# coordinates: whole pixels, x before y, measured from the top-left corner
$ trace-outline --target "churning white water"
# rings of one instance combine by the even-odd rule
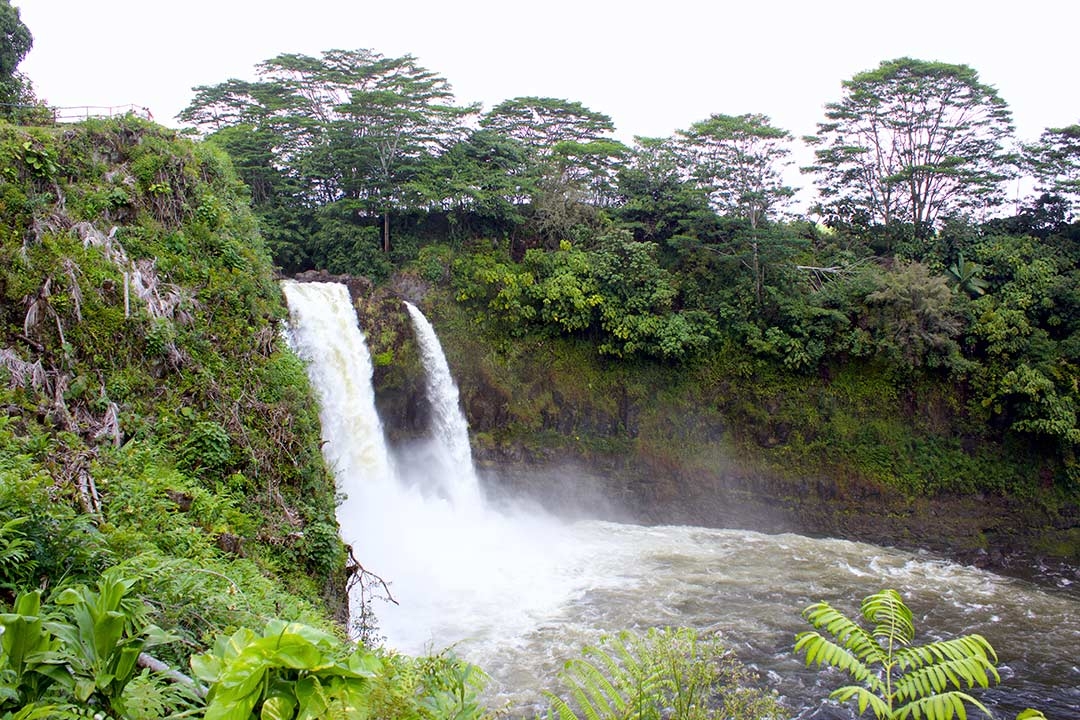
[[[483,502],[467,443],[467,428],[457,406],[457,393],[432,330],[426,326],[436,349],[424,348],[424,361],[430,372],[429,391],[444,395],[435,399],[433,448],[412,448],[425,462],[421,468],[414,456],[390,463],[371,388],[372,365],[349,298],[342,285],[286,282],[284,288],[290,309],[290,342],[309,366],[310,377],[320,399],[324,454],[346,499],[337,509],[344,539],[353,546],[364,567],[390,581],[392,594],[401,605],[380,607],[379,628],[391,646],[414,654],[472,637],[500,637],[523,633],[563,605],[586,581],[582,574],[560,572],[560,568],[581,567],[588,552],[560,531],[561,523],[541,513],[496,513]],[[473,618],[463,631],[462,618]],[[464,447],[447,447],[458,440]]]
[[[1000,654],[1003,683],[994,691],[976,693],[1004,719],[1026,706],[1039,707],[1051,718],[1080,717],[1080,601],[1074,591],[1047,589],[929,556],[847,541],[688,527],[646,527],[595,521],[563,523],[535,510],[495,510],[484,503],[471,463],[460,448],[422,454],[431,465],[417,479],[416,456],[390,462],[371,397],[369,357],[350,338],[359,332],[345,289],[286,283],[293,343],[307,363],[322,404],[324,451],[348,500],[338,509],[343,534],[367,568],[387,578],[400,605],[377,608],[388,645],[413,654],[454,645],[457,653],[483,667],[493,676],[493,702],[529,703],[551,684],[562,663],[603,632],[676,624],[719,631],[744,660],[756,666],[802,718],[851,717],[821,701],[841,678],[806,670],[790,652],[794,634],[805,627],[799,613],[808,603],[824,599],[853,614],[861,598],[886,586],[898,589],[912,609],[922,641],[976,631],[986,636]],[[451,442],[452,432],[434,427],[433,443]],[[434,361],[423,351],[429,376],[444,372]],[[445,406],[458,414],[456,388]],[[440,392],[429,379],[429,394]]]

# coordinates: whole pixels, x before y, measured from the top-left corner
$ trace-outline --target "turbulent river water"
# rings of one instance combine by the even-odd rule
[[[1080,717],[1080,595],[1073,587],[1047,588],[926,555],[842,540],[677,526],[649,527],[588,520],[563,521],[538,509],[486,502],[468,450],[467,427],[458,407],[457,393],[433,329],[416,307],[408,307],[424,357],[433,412],[431,439],[393,452],[386,447],[371,388],[372,365],[345,288],[337,284],[284,282],[291,315],[290,342],[305,361],[320,400],[325,454],[346,497],[337,511],[343,534],[369,569],[386,579],[398,604],[378,606],[379,630],[389,646],[413,654],[450,647],[491,674],[490,702],[528,715],[565,661],[605,632],[656,626],[688,626],[717,633],[780,694],[796,718],[850,718],[852,713],[822,700],[843,676],[806,669],[792,653],[793,635],[806,627],[799,613],[809,603],[823,599],[853,616],[862,597],[887,587],[898,589],[914,613],[919,642],[978,631],[1000,654],[1001,685],[975,694],[1001,718],[1011,718],[1024,707],[1037,707],[1056,720]]]

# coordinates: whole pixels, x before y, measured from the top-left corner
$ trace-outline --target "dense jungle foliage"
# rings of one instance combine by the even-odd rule
[[[1080,487],[1078,395],[1080,226],[1071,217],[1080,188],[1078,126],[1047,129],[1035,143],[1016,140],[1007,103],[969,67],[904,58],[892,60],[843,82],[814,136],[803,139],[815,155],[805,174],[817,196],[809,217],[792,215],[791,157],[796,140],[761,114],[714,115],[666,138],[636,138],[632,146],[618,141],[611,119],[572,100],[516,97],[487,110],[455,104],[449,82],[409,57],[391,58],[360,50],[279,56],[258,65],[258,79],[201,87],[182,117],[231,154],[248,185],[276,262],[287,271],[311,267],[383,278],[396,271],[411,272],[465,307],[494,344],[508,349],[541,339],[585,344],[603,359],[601,367],[670,368],[663,385],[678,385],[694,374],[723,375],[760,399],[785,398],[768,413],[792,415],[793,437],[807,441],[788,460],[797,467],[826,450],[865,473],[915,493],[983,490],[1074,496]],[[1023,175],[1036,191],[1020,204],[1005,202],[1007,183]],[[877,420],[852,412],[859,398],[869,399]],[[846,397],[818,400],[836,384]]]
[[[220,150],[177,137],[175,132],[130,116],[61,127],[22,127],[0,123],[0,267],[0,404],[0,707],[2,718],[165,717],[480,717],[482,672],[445,654],[413,659],[351,643],[345,639],[345,587],[359,579],[337,534],[335,487],[320,454],[318,418],[302,363],[285,345],[279,330],[286,312],[243,187]]]

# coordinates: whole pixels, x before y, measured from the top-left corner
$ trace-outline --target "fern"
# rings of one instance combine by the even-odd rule
[[[20,516],[12,519],[0,525],[0,587],[14,589],[20,579],[30,576],[34,568],[34,564],[30,557],[34,546],[33,542],[27,539],[20,526],[27,522],[30,518]]]
[[[566,698],[548,692],[548,720],[695,720],[736,717],[748,720],[781,717],[781,709],[774,696],[749,687],[754,677],[717,641],[700,641],[693,629],[650,629],[644,636],[625,631],[615,636],[605,636],[597,645],[584,647],[581,657],[567,661],[560,677],[569,690]]]
[[[849,685],[835,690],[830,697],[841,702],[855,701],[860,715],[870,708],[878,720],[950,720],[954,717],[965,720],[968,704],[991,716],[987,708],[963,690],[989,686],[991,680],[1001,682],[996,668],[997,656],[989,642],[981,635],[973,634],[922,645],[914,645],[915,631],[912,613],[895,590],[886,589],[865,598],[860,607],[862,617],[873,626],[869,632],[824,602],[813,604],[804,610],[804,616],[817,630],[798,633],[794,651],[806,653],[806,664],[828,665],[847,672],[859,685]]]

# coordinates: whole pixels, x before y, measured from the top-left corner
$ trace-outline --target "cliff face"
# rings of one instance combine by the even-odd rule
[[[343,612],[344,556],[334,517],[334,486],[318,452],[318,419],[302,363],[285,347],[278,332],[286,313],[269,258],[230,162],[217,150],[135,117],[29,129],[0,123],[0,398],[6,420],[0,424],[0,526],[9,520],[37,551],[23,566],[31,577],[4,577],[2,587],[39,586],[97,576],[103,566],[138,556],[140,572],[161,565],[149,590],[161,600],[161,623],[191,638],[262,615],[288,614],[326,624],[326,611]],[[232,585],[210,587],[207,578],[225,578]],[[245,605],[220,600],[240,593]],[[323,594],[327,605],[310,602]]]
[[[933,385],[913,386],[906,396],[873,398],[872,379],[851,368],[834,377],[806,378],[791,386],[754,376],[739,356],[680,367],[603,360],[587,344],[555,339],[495,340],[485,337],[453,303],[429,297],[425,308],[437,329],[460,389],[477,459],[492,494],[531,498],[559,512],[659,524],[687,524],[833,536],[930,550],[998,568],[1044,556],[1069,563],[1078,561],[1078,505],[1051,492],[1038,499],[1023,487],[1013,494],[1001,489],[1010,474],[1039,476],[1038,458],[987,445],[952,428],[947,404]],[[362,303],[361,322],[385,364],[376,370],[377,395],[389,435],[400,440],[425,432],[424,382],[393,284]],[[929,477],[947,461],[956,465],[957,477],[949,482],[919,476],[921,445],[938,455],[926,460]],[[973,469],[998,465],[1000,476],[964,479],[964,457]],[[900,442],[889,433],[905,422],[914,428]],[[932,480],[938,483],[934,491],[911,490]]]

